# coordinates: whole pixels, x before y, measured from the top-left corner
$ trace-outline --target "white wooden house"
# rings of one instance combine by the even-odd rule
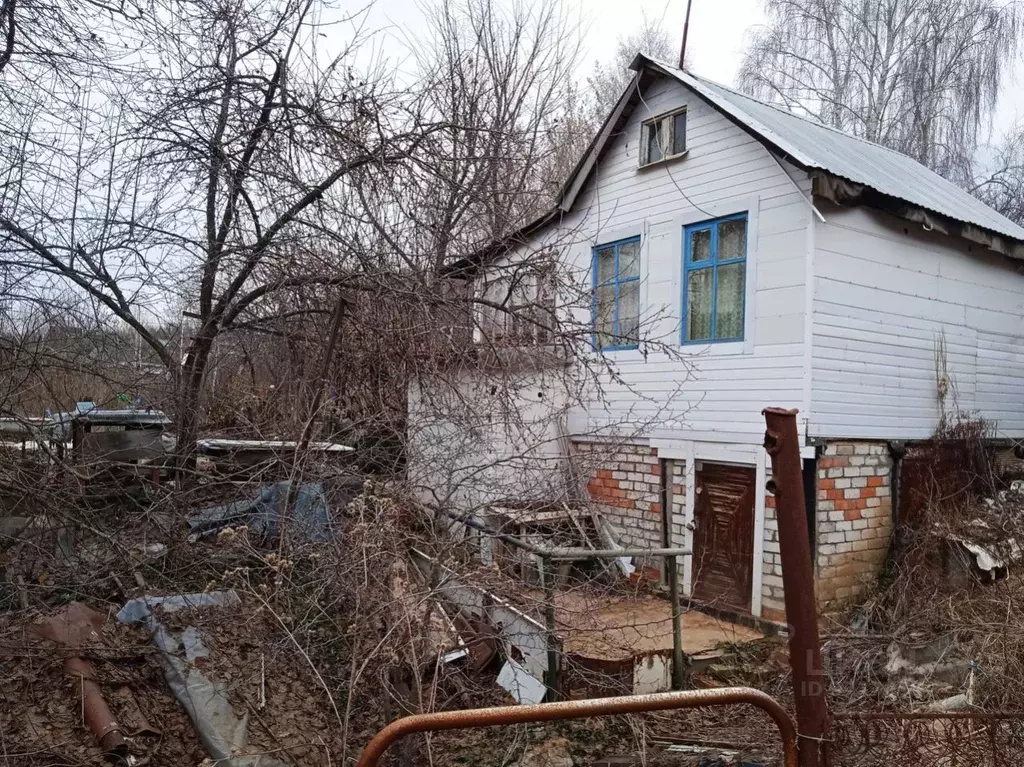
[[[662,63],[638,55],[633,80],[569,181],[553,213],[520,232],[509,259],[554,251],[562,262],[591,280],[594,344],[616,367],[597,391],[567,398],[540,372],[525,374],[515,396],[501,406],[518,410],[519,430],[499,429],[461,441],[458,424],[442,424],[421,390],[412,394],[412,468],[436,494],[457,478],[506,471],[509,483],[500,495],[532,498],[559,493],[569,463],[582,468],[589,497],[640,541],[683,546],[695,552],[684,563],[685,591],[697,599],[776,621],[784,617],[772,498],[766,497],[763,407],[797,407],[802,428],[820,602],[849,596],[876,572],[887,551],[892,525],[892,442],[927,439],[953,410],[993,421],[1001,438],[1024,439],[1024,230],[905,155],[830,129]],[[672,509],[659,508],[659,460],[674,461]],[[489,501],[482,481],[452,496],[475,508]],[[465,392],[487,399],[472,370],[460,372]],[[485,286],[492,261],[482,258],[475,279]],[[480,469],[486,459],[510,458],[505,468]],[[459,461],[473,463],[477,474],[460,474]]]

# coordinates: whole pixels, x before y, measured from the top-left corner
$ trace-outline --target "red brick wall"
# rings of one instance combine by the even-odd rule
[[[624,537],[623,543],[627,545],[655,547],[663,546],[663,522],[660,498],[660,466],[656,450],[645,446],[581,442],[575,442],[573,448],[577,469],[585,479],[587,492],[597,510],[619,528]]]

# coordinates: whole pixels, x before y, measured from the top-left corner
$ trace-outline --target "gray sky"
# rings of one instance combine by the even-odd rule
[[[727,85],[734,85],[747,33],[754,26],[764,21],[763,0],[693,0],[689,41],[692,69],[700,75]],[[687,0],[566,0],[579,11],[583,40],[583,66],[588,67],[596,60],[605,60],[621,35],[632,33],[639,27],[643,16],[661,21],[664,28],[681,39]],[[370,25],[377,29],[386,29],[398,39],[417,33],[421,16],[418,0],[376,0],[371,10]],[[994,137],[999,138],[1015,121],[1024,117],[1024,67],[1018,61],[1012,81],[1008,82],[995,117]]]
[[[694,70],[705,77],[731,85],[739,64],[746,30],[764,19],[761,0],[694,0],[689,45]],[[681,39],[687,0],[566,0],[578,12],[583,36],[583,65],[588,66],[598,59],[605,60],[620,36],[637,30],[643,17],[661,21],[664,28]],[[400,39],[409,34],[416,34],[422,17],[418,0],[376,0],[370,12],[370,26],[376,29],[387,29],[388,34]]]

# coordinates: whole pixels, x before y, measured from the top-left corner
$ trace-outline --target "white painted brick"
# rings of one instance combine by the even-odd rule
[[[845,489],[851,487],[852,483],[850,478],[835,479],[835,489]]]
[[[845,489],[844,492],[844,497],[848,500],[859,499],[860,495],[860,490],[854,486],[853,488]]]
[[[869,454],[871,445],[864,443],[857,443],[855,446],[855,454],[860,455],[865,455]]]
[[[883,486],[876,488],[876,496],[881,497],[887,497],[891,495],[891,491],[889,487]]]
[[[869,525],[869,520],[864,519],[853,520],[852,526],[856,530],[861,530],[866,529]]]
[[[827,478],[837,478],[843,476],[843,468],[839,467],[828,468],[826,474]]]
[[[858,455],[850,458],[849,462],[851,466],[863,466],[867,460],[866,456]]]
[[[844,512],[840,511],[833,511],[828,513],[828,521],[833,522],[840,523],[845,521]]]
[[[826,543],[838,544],[844,542],[845,538],[843,533],[839,532],[834,532],[832,533],[828,533],[823,536]]]
[[[864,488],[868,486],[868,480],[866,476],[861,476],[852,479],[852,487],[856,489],[859,488]]]

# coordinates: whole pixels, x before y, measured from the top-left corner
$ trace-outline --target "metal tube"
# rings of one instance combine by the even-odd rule
[[[783,745],[785,767],[798,767],[796,732],[793,722],[779,703],[765,693],[749,688],[723,688],[712,690],[697,690],[646,695],[570,701],[555,703],[475,709],[408,716],[391,723],[370,740],[360,755],[357,767],[377,767],[381,757],[393,743],[410,734],[446,730],[554,721],[679,709],[746,704],[761,709],[772,718],[779,730]]]
[[[678,565],[676,557],[667,557],[667,570],[670,593],[670,600],[672,611],[673,639],[673,652],[672,681],[673,689],[680,690],[684,686],[685,668],[685,661],[682,646],[682,623],[678,576]]]
[[[548,668],[546,682],[548,689],[544,699],[548,702],[553,702],[559,700],[559,656],[555,617],[554,571],[548,558],[542,556],[540,570],[544,595],[544,612],[545,620]]]
[[[545,550],[543,555],[553,560],[568,561],[582,560],[595,558],[610,559],[621,557],[658,557],[683,556],[690,553],[689,549],[677,548],[631,548],[598,550],[578,548],[570,548],[566,549],[555,549]]]
[[[666,576],[668,581],[672,614],[673,645],[672,666],[672,688],[679,691],[683,688],[685,672],[682,644],[682,625],[678,575],[678,561],[675,555],[665,557]],[[672,518],[674,503],[672,488],[674,469],[674,462],[663,458],[660,462],[660,496],[664,526],[663,542],[668,548],[672,543]]]
[[[804,495],[799,437],[795,410],[768,408],[763,411],[767,428],[764,445],[771,459],[786,614],[789,631],[789,648],[799,741],[800,767],[823,767],[825,755],[824,739],[828,715],[814,592],[814,583]]]
[[[531,544],[511,535],[495,532],[476,520],[457,513],[445,510],[446,515],[470,528],[481,532],[540,557],[564,561],[581,561],[595,558],[612,559],[625,556],[684,556],[692,552],[682,548],[652,548],[592,549],[577,547],[555,548],[547,549]]]

